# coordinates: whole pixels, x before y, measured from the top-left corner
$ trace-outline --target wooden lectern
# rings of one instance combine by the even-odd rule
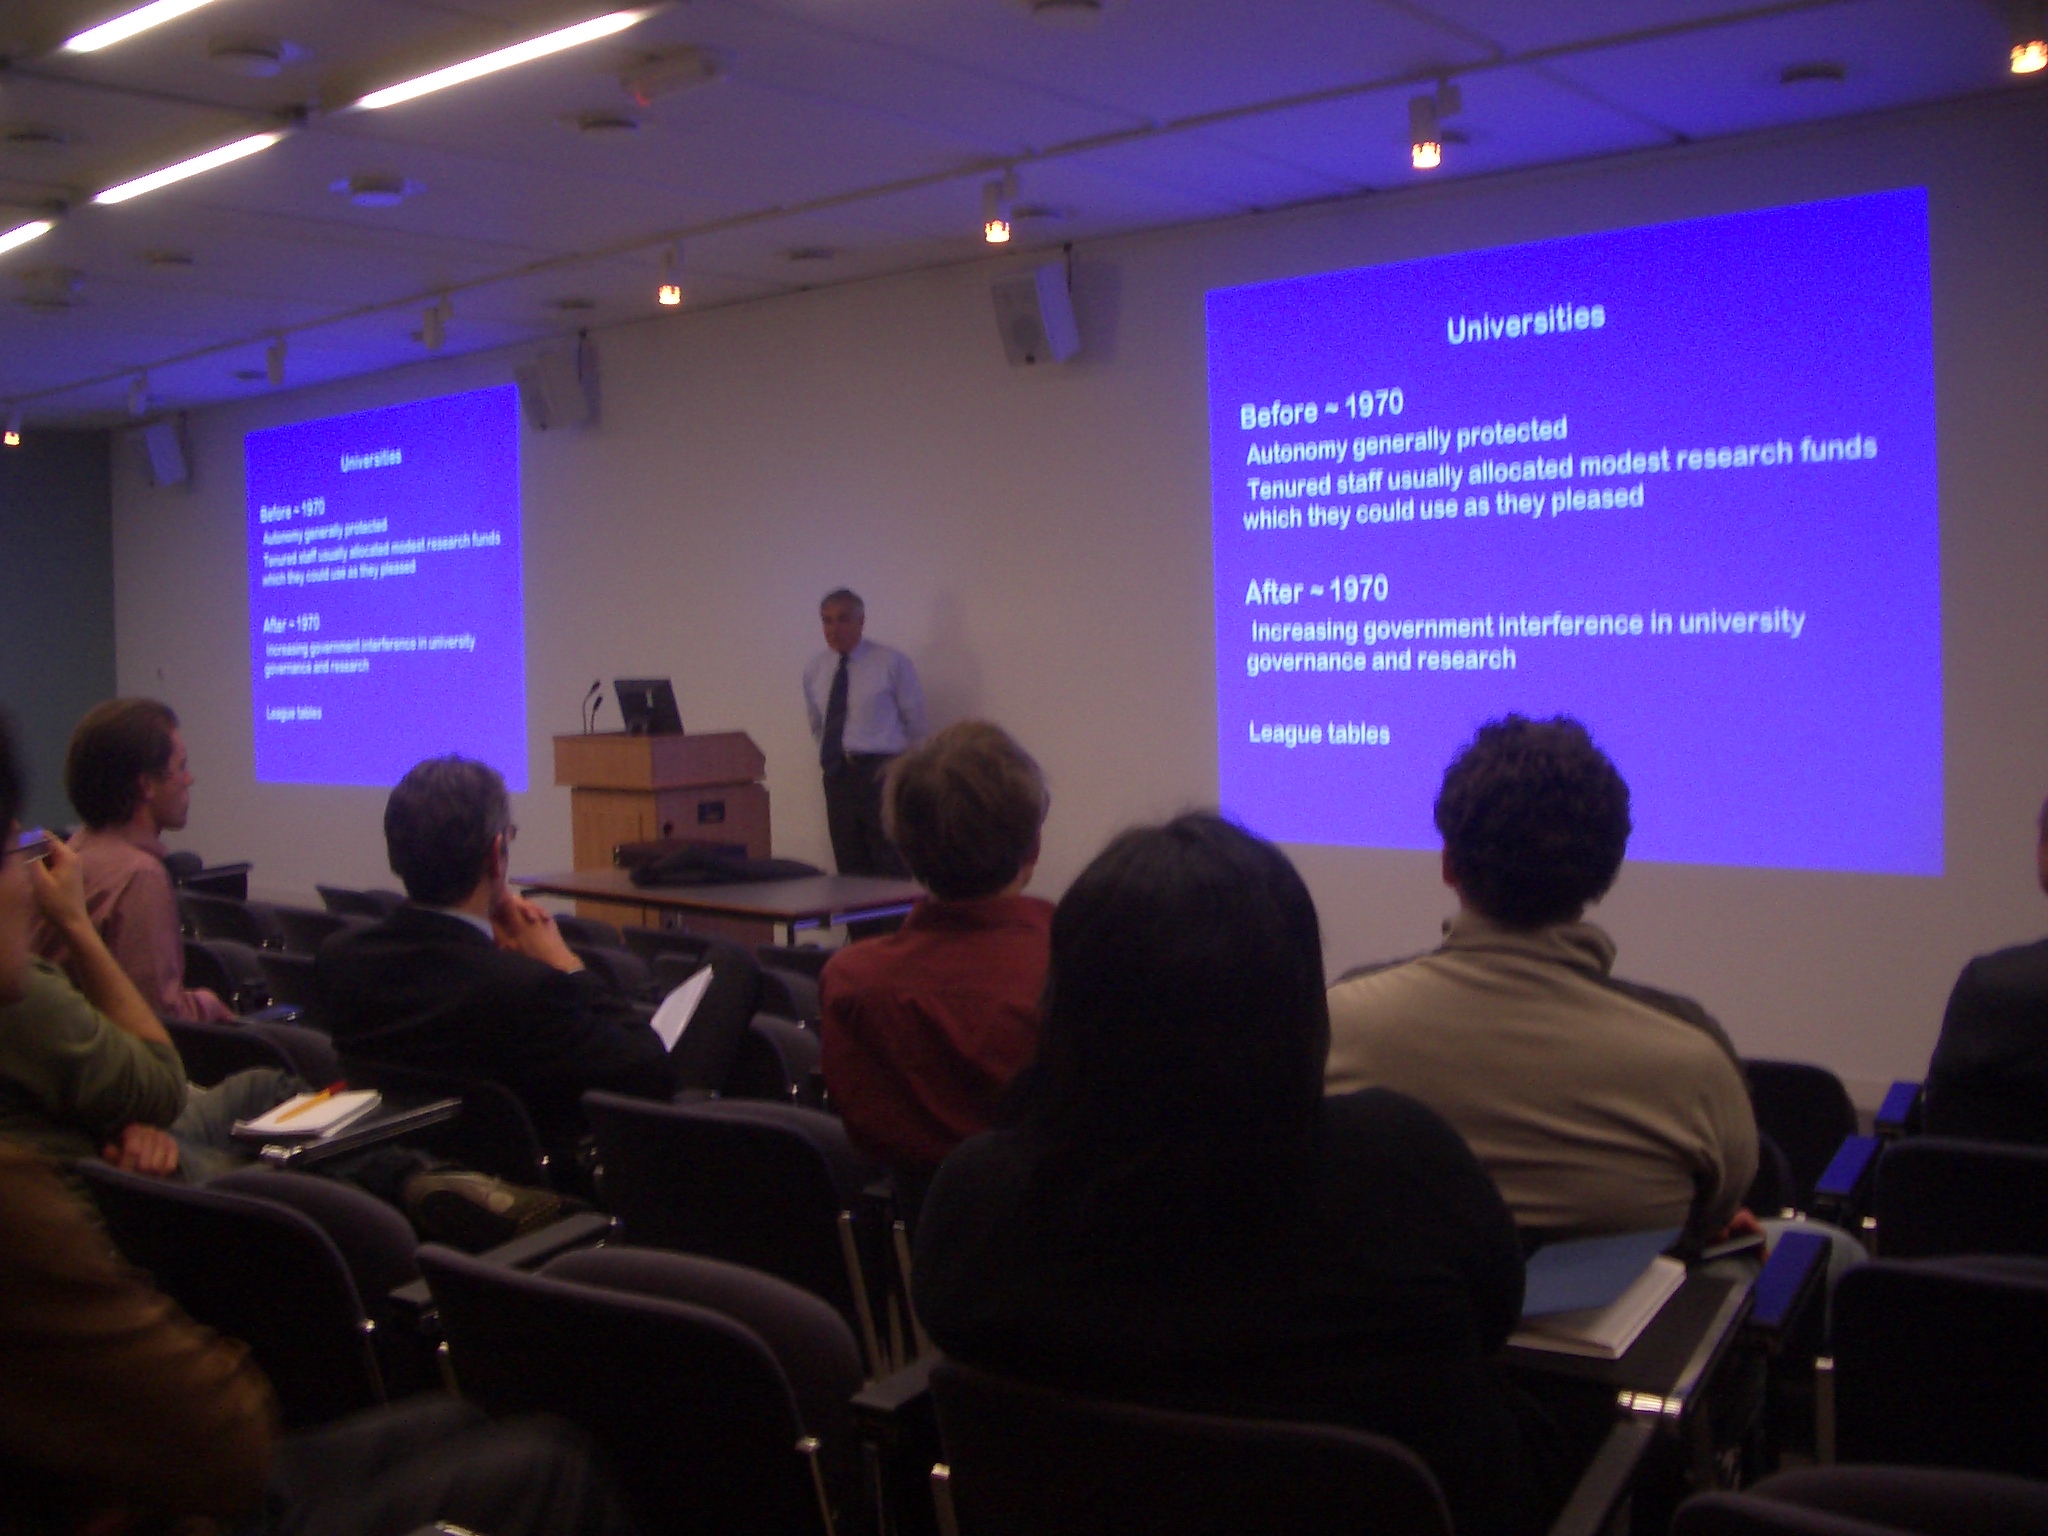
[[[576,870],[612,868],[619,844],[669,837],[742,846],[749,857],[769,858],[771,847],[769,796],[764,784],[765,756],[744,732],[650,735],[609,732],[554,737],[555,783],[571,787],[573,857]],[[578,914],[626,925],[659,926],[659,913],[641,906],[578,900]],[[690,926],[751,945],[773,940],[772,926],[707,918]]]

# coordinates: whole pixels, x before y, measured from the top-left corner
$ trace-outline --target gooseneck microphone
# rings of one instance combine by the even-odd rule
[[[591,701],[595,695],[599,706],[601,702],[601,679],[593,681],[583,698],[579,710],[579,717],[583,722],[583,728],[586,735],[593,730],[596,712],[596,708]]]

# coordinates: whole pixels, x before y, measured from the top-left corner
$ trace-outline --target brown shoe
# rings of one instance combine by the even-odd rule
[[[516,1185],[473,1171],[450,1170],[419,1174],[406,1182],[404,1197],[408,1213],[421,1234],[471,1253],[481,1253],[552,1222],[564,1213],[564,1198],[550,1191]]]

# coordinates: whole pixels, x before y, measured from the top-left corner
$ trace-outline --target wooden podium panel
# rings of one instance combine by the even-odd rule
[[[571,787],[572,853],[576,870],[611,870],[619,844],[669,837],[741,846],[749,857],[769,858],[772,846],[769,796],[764,784],[765,756],[744,732],[643,736],[613,732],[555,736],[555,782]],[[660,926],[662,914],[653,907],[578,899],[578,914],[624,925]],[[772,925],[703,917],[690,927],[749,945],[774,941]]]
[[[765,756],[744,732],[649,736],[612,732],[555,736],[555,783],[578,788],[646,791],[699,786],[757,782],[765,777]]]

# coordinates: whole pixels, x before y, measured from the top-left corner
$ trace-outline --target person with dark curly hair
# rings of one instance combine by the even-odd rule
[[[1739,1061],[1724,1031],[1695,1001],[1613,977],[1615,944],[1582,913],[1606,894],[1620,870],[1632,824],[1627,784],[1581,723],[1566,717],[1539,721],[1512,714],[1484,724],[1447,770],[1435,807],[1444,879],[1460,900],[1440,948],[1419,957],[1347,973],[1329,990],[1332,1042],[1326,1073],[1328,1092],[1387,1086],[1421,1099],[1454,1124],[1493,1176],[1522,1230],[1543,1238],[1683,1226],[1702,1240],[1754,1225],[1739,1206],[1759,1160],[1756,1127]]]

